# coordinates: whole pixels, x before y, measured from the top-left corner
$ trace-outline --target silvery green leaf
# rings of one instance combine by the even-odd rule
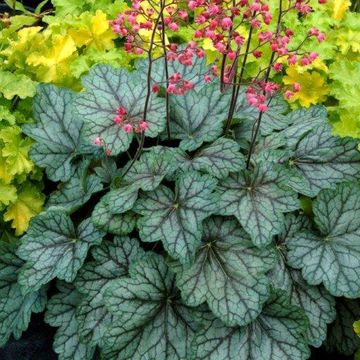
[[[58,88],[52,85],[40,85],[37,89],[37,94],[34,100],[34,116],[38,122],[34,124],[27,124],[23,128],[24,133],[36,141],[30,152],[31,159],[40,167],[45,168],[46,173],[50,180],[55,181],[66,181],[70,179],[74,173],[76,168],[73,162],[79,151],[80,141],[80,133],[83,126],[81,119],[76,119],[73,115],[73,110],[72,103],[74,95],[71,91]]]
[[[358,280],[360,276],[360,186],[355,183],[342,183],[337,186],[335,190],[322,190],[313,204],[314,219],[320,232],[306,231],[297,233],[286,243],[289,249],[288,258],[289,264],[298,269],[302,269],[302,273],[306,281],[313,286],[323,283],[326,289],[334,296],[345,296],[351,298],[360,297],[360,284]]]
[[[139,232],[142,241],[149,242],[162,241],[165,248],[170,255],[182,263],[186,263],[191,262],[200,243],[202,234],[202,221],[207,217],[214,213],[217,208],[217,197],[213,194],[216,184],[216,180],[206,175],[201,176],[198,172],[187,172],[179,175],[176,182],[175,188],[175,193],[166,186],[161,185],[151,192],[142,193],[140,197],[135,204],[133,211],[143,216],[138,221]]]
[[[204,326],[197,334],[193,344],[194,356],[190,359],[203,360],[291,360],[307,360],[311,354],[307,344],[305,334],[308,324],[306,317],[302,310],[296,306],[290,304],[285,293],[277,291],[271,297],[258,318],[252,323],[243,327],[228,327],[222,323],[219,319],[210,314],[204,320]]]
[[[293,154],[286,163],[291,171],[288,176],[294,177],[296,181],[290,180],[289,185],[296,191],[308,196],[313,197],[317,195],[321,189],[334,188],[337,183],[344,181],[354,181],[360,178],[360,153],[357,148],[358,143],[355,139],[334,137],[328,124],[323,124],[316,127],[301,138],[297,144]]]
[[[109,360],[115,360],[128,359],[137,360],[144,359],[171,360],[190,359],[190,348],[194,333],[195,325],[192,314],[193,310],[184,305],[175,286],[175,277],[169,270],[164,261],[163,257],[149,252],[142,260],[130,264],[130,277],[120,279],[113,282],[107,289],[104,296],[106,306],[115,318],[105,336],[105,345],[103,349],[103,357]]]
[[[191,266],[183,266],[178,263],[172,264],[177,276],[177,285],[181,291],[182,297],[189,306],[197,306],[206,301],[213,313],[225,323],[230,326],[245,325],[254,320],[260,313],[265,302],[270,296],[269,281],[265,274],[273,266],[275,258],[273,252],[269,249],[259,249],[255,247],[246,233],[235,219],[227,219],[219,217],[213,217],[205,220],[201,245],[196,252],[195,261]]]
[[[104,333],[113,320],[112,316],[105,307],[103,299],[103,295],[105,291],[111,284],[115,280],[128,275],[128,269],[131,262],[143,255],[142,251],[137,240],[124,237],[125,238],[116,237],[113,242],[105,241],[99,246],[92,249],[91,253],[94,260],[84,265],[80,270],[75,281],[75,285],[78,291],[84,295],[82,300],[78,306],[76,312],[76,319],[78,323],[78,331],[80,338],[83,342],[94,346],[102,344]]]
[[[181,139],[180,148],[184,150],[194,151],[198,148],[205,142],[211,142],[217,139],[222,133],[223,122],[226,118],[226,112],[228,108],[230,99],[230,94],[221,92],[218,84],[214,83],[209,83],[198,92],[189,91],[184,96],[173,96],[170,98],[171,116],[171,136],[176,139]]]
[[[228,176],[230,172],[236,172],[245,167],[244,156],[239,151],[239,145],[233,140],[224,138],[220,138],[213,142],[203,147],[198,150],[191,156],[184,151],[179,151],[179,154],[177,158],[178,167],[183,171],[194,170],[205,172],[217,178],[223,178]]]
[[[273,236],[280,232],[284,218],[283,213],[290,212],[299,208],[299,202],[297,198],[297,194],[292,190],[284,185],[284,176],[270,163],[262,163],[257,164],[253,171],[245,170],[232,174],[226,179],[221,181],[218,187],[218,192],[220,196],[219,207],[219,214],[231,216],[234,215],[239,221],[243,227],[250,235],[252,240],[256,246],[261,247],[270,244]]]
[[[71,213],[75,211],[87,202],[94,193],[101,191],[103,187],[101,183],[100,179],[97,175],[93,174],[88,175],[88,169],[89,163],[85,160],[77,169],[75,173],[67,183],[58,185],[60,186],[59,190],[52,193],[47,203],[47,208],[56,208],[62,210],[67,213]]]
[[[18,256],[22,258],[26,263],[21,269],[18,280],[24,294],[37,290],[43,285],[49,282],[56,277],[69,282],[74,281],[77,271],[81,268],[90,247],[100,243],[104,234],[100,231],[95,229],[90,219],[84,220],[76,230],[70,218],[62,212],[49,210],[32,219],[28,231],[22,238],[21,244],[18,250]]]
[[[95,207],[91,218],[93,223],[95,227],[105,232],[110,233],[116,235],[126,235],[133,231],[135,227],[136,223],[136,214],[130,211],[124,213],[118,214],[112,214],[109,206],[107,202],[107,196],[105,195],[101,200]]]
[[[0,347],[5,345],[9,339],[11,334],[18,340],[21,336],[23,331],[27,329],[32,313],[38,313],[44,310],[46,302],[46,289],[44,288],[38,291],[32,292],[26,295],[22,295],[19,284],[17,282],[17,274],[24,262],[16,256],[16,246],[10,243],[0,242]]]
[[[92,360],[95,351],[95,347],[81,342],[78,333],[78,324],[75,316],[76,308],[80,302],[81,297],[72,284],[60,283],[59,281],[58,286],[60,293],[53,296],[49,301],[47,305],[47,310],[45,314],[45,320],[50,326],[59,327],[56,332],[54,339],[53,349],[58,355],[58,360],[73,360],[77,359],[86,360]]]
[[[74,100],[74,106],[77,116],[84,120],[84,136],[90,143],[95,137],[100,137],[104,142],[113,155],[126,151],[129,147],[133,137],[132,133],[128,134],[117,124],[113,121],[117,108],[121,106],[125,107],[128,113],[128,118],[135,128],[143,118],[144,105],[147,94],[147,89],[139,73],[135,72],[129,72],[123,69],[116,69],[106,65],[99,65],[92,68],[87,76],[83,77],[83,84],[85,91],[78,94]],[[146,136],[153,137],[157,136],[165,127],[165,101],[151,92],[147,114],[147,121],[150,127],[146,132]]]
[[[121,214],[131,209],[138,196],[138,190],[151,191],[157,188],[166,175],[171,174],[175,170],[172,158],[168,152],[148,151],[149,152],[144,152],[139,160],[135,162],[126,175],[123,177],[119,188],[110,191],[106,196],[105,202],[109,205],[110,212],[113,214]]]

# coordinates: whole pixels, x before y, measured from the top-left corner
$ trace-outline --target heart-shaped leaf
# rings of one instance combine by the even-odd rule
[[[217,139],[221,135],[222,131],[223,122],[226,118],[226,111],[227,111],[231,95],[220,91],[219,85],[215,83],[211,83],[202,88],[199,92],[188,91],[184,96],[173,96],[170,98],[171,118],[171,134],[173,138],[181,140],[180,147],[184,150],[192,151],[197,149],[205,142],[211,142]]]
[[[202,232],[202,220],[211,215],[217,208],[217,197],[212,193],[216,185],[216,180],[206,175],[202,176],[194,171],[180,175],[177,179],[175,193],[165,186],[161,185],[152,192],[143,193],[137,201],[133,209],[137,213],[143,215],[138,221],[139,230],[142,241],[149,242],[162,241],[164,246],[170,255],[184,264],[192,261],[196,249],[200,244]]]
[[[178,151],[177,157],[178,166],[183,171],[195,170],[205,172],[217,178],[224,178],[228,176],[230,172],[237,172],[245,167],[245,163],[243,155],[239,151],[240,146],[234,140],[223,138],[219,138],[214,142],[201,148],[194,154],[190,156],[184,151]]]
[[[115,318],[105,336],[105,345],[103,349],[103,356],[107,359],[131,359],[135,360],[148,359],[166,360],[171,359],[177,360],[190,358],[190,347],[195,328],[191,309],[187,307],[182,303],[178,292],[175,287],[175,277],[169,270],[161,256],[149,253],[145,258],[130,265],[130,277],[117,280],[112,283],[105,292],[105,304]]]
[[[75,317],[76,308],[80,302],[81,297],[72,284],[69,284],[58,282],[57,286],[60,292],[52,297],[47,304],[47,310],[45,314],[45,321],[52,326],[60,328],[55,333],[53,348],[55,352],[59,355],[58,360],[72,360],[77,359],[88,360],[92,360],[95,352],[95,347],[82,343],[78,335],[78,324]]]
[[[300,139],[290,159],[286,162],[289,167],[287,175],[290,179],[288,183],[294,190],[308,196],[313,197],[317,195],[321,189],[332,188],[339,182],[348,180],[353,181],[358,179],[360,175],[360,153],[357,148],[358,143],[355,139],[334,137],[328,124],[323,124],[317,126],[313,131],[309,132]]]
[[[298,269],[302,269],[302,273],[306,281],[313,286],[323,283],[326,289],[334,296],[343,296],[355,298],[360,296],[360,284],[358,280],[360,275],[360,188],[358,184],[342,183],[334,190],[323,190],[313,204],[313,209],[315,220],[320,232],[307,231],[296,233],[287,243],[289,250],[288,256],[289,264]]]
[[[107,203],[112,214],[120,214],[132,209],[133,206],[138,196],[138,190],[151,191],[158,187],[165,176],[172,173],[175,169],[175,165],[169,152],[161,152],[157,150],[143,153],[139,161],[135,162],[128,172],[122,179],[120,187],[109,192],[104,200]]]
[[[23,236],[21,244],[18,250],[18,255],[27,262],[20,271],[18,280],[24,293],[28,293],[36,290],[56,277],[69,282],[73,281],[77,273],[84,261],[90,246],[95,245],[100,243],[104,234],[94,228],[90,219],[83,220],[76,231],[70,218],[62,212],[49,210],[32,219],[27,234]]]
[[[206,301],[213,313],[229,326],[240,325],[245,325],[252,321],[260,314],[263,305],[270,295],[269,288],[269,282],[265,274],[273,266],[274,256],[269,249],[257,249],[235,219],[225,220],[221,216],[204,220],[204,232],[201,245],[196,253],[195,262],[190,266],[173,265],[177,276],[177,284],[181,291],[183,300],[190,306],[197,306]]]
[[[56,208],[62,210],[67,213],[71,213],[75,211],[89,200],[93,193],[101,191],[103,187],[99,177],[93,174],[88,175],[88,170],[89,162],[85,161],[77,169],[73,177],[58,190],[50,195],[50,197],[47,203],[47,208]]]
[[[283,212],[289,212],[297,209],[299,205],[296,193],[284,185],[284,176],[270,163],[266,163],[260,162],[253,171],[244,170],[230,175],[227,179],[223,180],[218,187],[218,192],[220,195],[219,214],[229,216],[234,215],[239,221],[244,228],[251,236],[252,240],[256,246],[261,247],[270,244],[272,240],[272,236],[280,232],[284,218]]]
[[[121,236],[126,235],[132,232],[136,224],[136,220],[137,216],[131,211],[119,214],[112,214],[109,206],[107,202],[107,196],[105,195],[99,203],[95,207],[91,218],[93,223],[96,228],[108,233]]]
[[[83,78],[83,84],[85,91],[77,95],[74,100],[74,106],[78,117],[84,120],[84,136],[89,142],[93,141],[95,137],[100,137],[109,150],[115,155],[127,150],[132,140],[133,135],[125,132],[123,128],[114,122],[116,111],[120,106],[126,108],[128,121],[136,128],[139,122],[143,120],[144,116],[144,107],[147,94],[147,90],[144,85],[143,80],[138,72],[129,72],[123,69],[115,69],[106,65],[99,65],[92,68],[87,76]],[[149,125],[146,135],[150,137],[155,137],[165,128],[165,101],[151,92],[147,112],[147,121]]]
[[[292,236],[302,231],[310,229],[310,221],[304,216],[296,216],[292,213],[285,216],[284,230],[275,238],[274,248],[277,254],[277,261],[275,266],[270,273],[270,277],[275,288],[281,289],[287,292],[291,303],[298,306],[304,310],[309,320],[308,338],[309,342],[312,346],[318,347],[322,344],[326,337],[328,324],[335,320],[336,315],[334,298],[321,286],[311,286],[304,281],[299,271],[290,267],[287,262],[287,240],[292,238]]]
[[[301,309],[289,303],[285,294],[279,291],[272,295],[259,317],[252,323],[244,327],[228,327],[212,315],[207,315],[208,319],[204,321],[204,328],[198,332],[193,344],[194,352],[194,359],[199,360],[236,360],[240,359],[253,360],[306,360],[311,355],[304,336],[308,325],[306,317]]]
[[[135,239],[116,237],[113,242],[106,241],[100,246],[93,248],[91,252],[94,261],[85,264],[80,270],[75,281],[75,285],[78,291],[85,296],[77,307],[76,316],[78,327],[79,336],[83,342],[94,346],[100,344],[107,328],[114,319],[104,306],[103,295],[105,291],[111,284],[114,280],[128,275],[128,270],[130,263],[141,256],[143,252],[138,243]]]
[[[32,159],[38,166],[46,169],[46,173],[49,178],[54,181],[68,181],[75,172],[75,168],[73,161],[80,149],[81,140],[80,134],[83,124],[81,120],[74,117],[73,112],[72,102],[74,94],[68,90],[57,88],[52,85],[40,85],[37,90],[37,94],[34,100],[34,115],[37,120],[37,124],[28,124],[23,127],[24,133],[37,141],[29,152]]]
[[[16,246],[12,244],[0,241],[0,245],[0,347],[4,346],[9,339],[11,334],[18,340],[21,336],[23,331],[27,329],[32,313],[38,313],[44,310],[46,302],[46,290],[44,287],[39,291],[32,292],[24,296],[21,293],[19,284],[17,282],[17,274],[24,262],[16,256]]]

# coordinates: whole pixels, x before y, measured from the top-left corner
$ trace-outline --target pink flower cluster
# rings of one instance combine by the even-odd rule
[[[139,133],[147,130],[148,128],[148,123],[144,121],[140,121],[135,125],[131,118],[132,117],[129,117],[126,109],[122,106],[121,106],[116,109],[116,114],[114,117],[113,122],[118,125],[121,126],[126,133],[130,133],[134,131],[135,133]]]
[[[294,48],[291,44],[295,34],[292,29],[282,27],[282,17],[291,11],[296,11],[301,17],[305,16],[313,11],[309,0],[293,0],[282,3],[284,7],[276,17],[271,12],[270,6],[266,0],[176,0],[162,8],[164,2],[157,2],[157,8],[148,8],[148,1],[145,6],[144,0],[133,0],[131,9],[120,14],[110,24],[115,32],[125,39],[124,47],[126,51],[140,55],[152,48],[147,37],[142,36],[142,30],[164,35],[166,29],[176,33],[182,24],[187,24],[190,18],[194,19],[194,31],[193,40],[184,48],[179,49],[178,45],[174,43],[160,45],[158,40],[152,39],[152,45],[158,47],[162,45],[164,55],[169,63],[176,61],[185,66],[192,66],[195,57],[201,58],[205,56],[205,52],[197,43],[209,39],[219,54],[217,62],[222,61],[221,70],[219,65],[215,64],[208,73],[203,74],[205,82],[211,82],[214,77],[220,77],[222,84],[231,84],[235,78],[233,86],[239,86],[246,82],[249,83],[246,93],[246,98],[249,104],[262,112],[267,110],[268,99],[283,89],[285,97],[290,98],[296,92],[300,90],[298,84],[290,89],[282,87],[274,82],[269,80],[270,70],[280,73],[286,65],[294,65],[307,66],[319,57],[317,53],[301,51],[301,46],[307,39],[314,37],[320,42],[325,41],[325,34],[321,33],[316,27],[310,29],[307,36],[300,45]],[[266,69],[259,66],[259,74],[250,80],[237,75],[242,74],[249,56],[258,59],[271,52],[271,61]],[[195,87],[191,81],[183,79],[180,73],[170,74],[166,85],[166,90],[169,94],[182,95]],[[133,131],[133,126],[125,121],[127,114],[118,113],[114,119],[116,123],[122,126],[127,133]],[[249,28],[248,38],[244,37],[240,31],[240,26]],[[155,94],[160,91],[160,84],[152,84],[152,90]],[[325,4],[327,0],[318,0],[319,4]],[[134,131],[144,131],[137,127]]]

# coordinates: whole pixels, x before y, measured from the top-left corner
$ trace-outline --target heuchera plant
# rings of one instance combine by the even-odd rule
[[[310,357],[309,346],[319,347],[326,339],[328,325],[341,313],[329,332],[329,345],[351,354],[360,342],[351,332],[353,319],[360,317],[360,309],[353,299],[360,297],[360,185],[360,157],[355,140],[332,136],[325,109],[320,106],[289,112],[282,95],[274,93],[290,91],[269,80],[271,70],[281,71],[279,56],[300,61],[316,57],[290,48],[291,32],[281,28],[281,18],[291,11],[298,11],[302,17],[311,10],[308,0],[280,2],[274,30],[266,34],[256,50],[247,49],[247,39],[237,39],[236,24],[247,25],[249,37],[262,35],[261,25],[272,26],[272,17],[264,2],[231,2],[198,0],[186,2],[133,2],[133,9],[121,14],[111,23],[115,31],[125,37],[125,48],[148,57],[137,62],[133,72],[104,65],[95,66],[83,80],[84,91],[79,93],[49,85],[39,85],[33,110],[37,123],[24,126],[23,131],[36,142],[30,151],[33,162],[45,169],[48,179],[59,184],[58,189],[50,195],[44,212],[33,219],[19,246],[2,243],[0,249],[0,344],[5,344],[11,333],[18,338],[28,325],[31,313],[46,310],[45,321],[58,328],[53,346],[60,359],[92,359],[100,352],[102,359],[195,359],[302,360]],[[164,28],[176,32],[179,22],[195,16],[197,24],[196,36],[212,36],[221,54],[220,65],[207,66],[203,50],[194,43],[181,46],[168,42]],[[272,48],[271,63],[248,84],[241,74],[245,57],[263,46]],[[46,295],[49,284],[56,279],[58,292],[47,301]],[[305,215],[301,205],[304,198],[313,198],[312,209]],[[142,31],[150,31],[150,42],[144,47]],[[153,57],[154,48],[162,49],[164,56]],[[311,36],[324,37],[313,28]]]

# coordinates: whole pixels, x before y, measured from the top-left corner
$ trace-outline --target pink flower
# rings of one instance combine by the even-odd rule
[[[130,133],[132,130],[132,125],[130,124],[126,124],[123,126],[123,130],[127,133]]]
[[[256,51],[253,51],[253,55],[255,58],[259,58],[262,57],[262,52],[258,50],[254,50]]]
[[[94,137],[93,144],[97,146],[101,146],[102,144],[102,139],[100,137],[96,137],[95,139]]]
[[[154,93],[158,93],[160,90],[160,86],[157,84],[153,84],[152,87],[152,92]]]
[[[282,69],[283,65],[280,63],[275,63],[273,66],[273,67],[276,72],[280,72]]]
[[[300,84],[296,82],[296,83],[293,84],[293,89],[295,92],[299,92],[301,89],[301,85]]]
[[[290,99],[290,98],[294,96],[293,92],[289,90],[287,90],[284,94],[286,98]]]
[[[231,19],[232,18],[226,17],[224,18],[223,18],[221,22],[221,26],[223,30],[227,30],[231,28],[233,23]]]
[[[258,110],[261,112],[264,112],[268,110],[268,106],[265,104],[261,104],[258,106]]]
[[[174,22],[173,22],[168,25],[169,29],[175,32],[177,32],[179,30],[179,26]]]
[[[212,81],[212,77],[211,76],[207,74],[207,75],[204,76],[204,80],[206,83],[210,83]]]
[[[144,121],[140,121],[138,127],[139,125],[139,129],[142,131],[146,131],[149,127],[148,123]]]

